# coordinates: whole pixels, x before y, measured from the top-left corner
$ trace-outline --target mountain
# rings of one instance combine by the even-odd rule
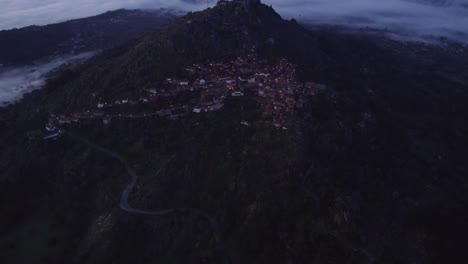
[[[231,58],[244,52],[252,46],[256,46],[260,53],[266,56],[283,56],[294,57],[297,63],[313,61],[317,62],[317,68],[322,66],[326,61],[326,56],[319,50],[316,38],[303,28],[295,21],[284,21],[272,8],[254,1],[245,4],[241,1],[222,1],[216,6],[201,12],[190,13],[171,24],[145,36],[141,39],[128,45],[97,57],[79,73],[77,77],[66,84],[67,88],[61,89],[68,94],[63,103],[72,108],[75,103],[79,103],[81,97],[87,97],[94,92],[99,96],[116,97],[131,94],[137,94],[149,86],[162,81],[165,76],[179,73],[192,63],[210,60]],[[85,99],[86,103],[92,103]]]
[[[213,8],[189,14],[139,38],[105,51],[77,67],[63,69],[42,89],[29,94],[19,103],[0,109],[0,213],[0,254],[2,263],[407,263],[466,263],[465,246],[468,242],[467,122],[468,116],[468,50],[466,46],[448,42],[441,46],[400,42],[376,35],[342,32],[329,28],[305,29],[293,20],[283,20],[272,8],[255,1],[221,1]]]
[[[53,56],[67,55],[77,53],[99,50],[122,44],[131,39],[139,37],[144,33],[152,30],[171,21],[176,17],[176,13],[169,10],[141,11],[139,10],[123,10],[112,11],[93,17],[75,20],[44,26],[33,26],[17,29],[0,31],[0,64],[6,67],[28,64],[40,59],[44,59]]]

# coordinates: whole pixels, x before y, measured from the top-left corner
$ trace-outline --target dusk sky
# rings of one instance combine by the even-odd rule
[[[379,1],[371,0],[262,0],[265,4],[270,4],[283,16],[288,18],[293,17],[303,21],[318,23],[361,26],[368,26],[378,28],[401,29],[415,32],[422,35],[427,34],[450,36],[455,37],[459,35],[461,39],[468,40],[468,0],[383,0]],[[0,5],[3,9],[0,13],[0,29],[7,29],[35,24],[40,25],[94,15],[110,10],[121,8],[174,8],[188,10],[196,10],[206,8],[206,4],[196,5],[186,4],[191,0],[102,0],[98,1],[92,0],[0,0]]]

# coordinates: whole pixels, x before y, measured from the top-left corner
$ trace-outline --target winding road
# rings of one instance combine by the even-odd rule
[[[133,168],[129,165],[128,161],[116,153],[102,147],[78,135],[69,132],[65,132],[65,135],[74,140],[85,144],[92,148],[117,160],[124,166],[130,178],[128,184],[122,192],[120,203],[120,207],[122,210],[132,214],[146,215],[151,216],[163,216],[175,213],[187,213],[199,215],[208,222],[213,230],[218,245],[218,249],[224,257],[224,263],[229,263],[220,235],[219,225],[216,220],[203,210],[196,208],[174,208],[158,210],[147,210],[135,208],[130,205],[128,200],[130,195],[137,183],[137,175]]]

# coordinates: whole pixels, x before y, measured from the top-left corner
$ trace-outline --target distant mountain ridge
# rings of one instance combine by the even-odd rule
[[[110,11],[100,15],[86,18],[72,20],[60,23],[43,26],[29,26],[24,28],[0,31],[0,63],[4,66],[11,66],[28,64],[36,60],[52,56],[77,53],[108,48],[128,41],[171,21],[176,17],[176,12],[164,9],[152,11],[130,10],[121,9],[114,11]]]

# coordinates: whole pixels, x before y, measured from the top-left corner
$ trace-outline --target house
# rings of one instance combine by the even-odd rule
[[[249,123],[246,121],[244,120],[240,122],[241,124],[245,126],[249,126]]]
[[[256,82],[256,78],[254,77],[251,78],[247,80],[249,84],[250,83],[255,83]]]
[[[62,125],[65,124],[69,124],[71,123],[71,119],[63,115],[61,115],[58,120],[58,123]]]
[[[148,92],[155,95],[156,93],[157,95],[157,89],[151,88],[153,89],[147,89]]]
[[[202,78],[199,82],[200,85],[205,85],[206,83],[207,82],[203,79]]]
[[[51,134],[50,134],[43,137],[44,140],[47,140],[56,138],[62,135],[60,134],[62,133],[57,133],[59,132]]]
[[[201,108],[194,108],[193,111],[195,113],[201,113]]]
[[[273,126],[277,128],[281,128],[282,127],[282,123],[280,121],[276,120],[274,120],[272,124],[273,124]]]
[[[244,96],[244,93],[240,91],[236,91],[231,94],[233,97],[240,97]]]
[[[267,78],[271,75],[270,74],[260,73],[255,75],[260,76],[261,76],[265,78]]]
[[[178,84],[185,86],[186,86],[190,83],[187,81],[182,81]]]
[[[46,125],[46,130],[49,132],[55,131],[56,129],[57,128],[53,125],[49,123],[49,124]]]
[[[223,106],[223,104],[221,103],[215,103],[213,104],[208,106],[208,111],[216,111],[222,108]]]

